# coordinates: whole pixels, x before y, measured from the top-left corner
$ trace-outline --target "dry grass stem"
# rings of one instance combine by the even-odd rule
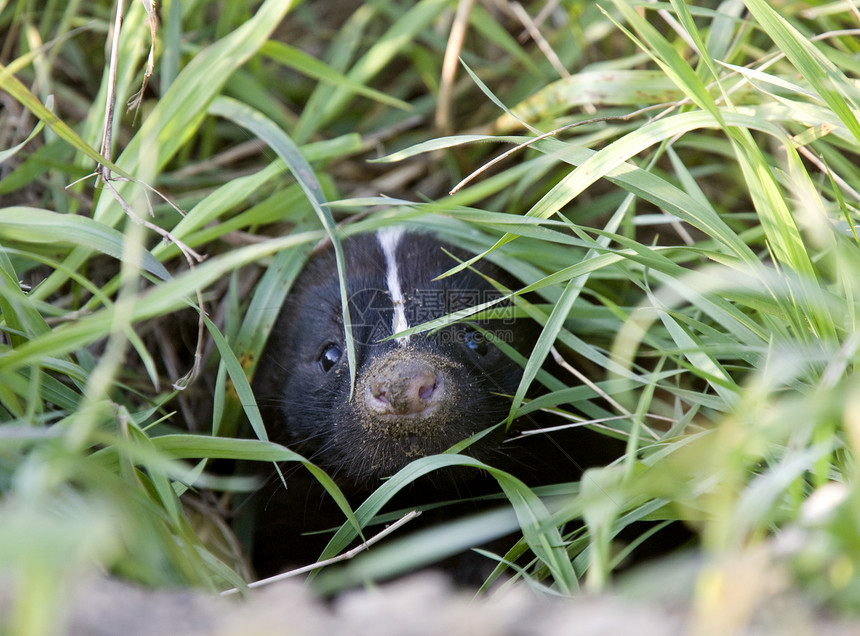
[[[317,569],[351,559],[381,540],[397,531],[404,525],[413,520],[422,513],[417,510],[413,510],[394,523],[388,526],[380,532],[356,547],[338,556],[318,562],[250,583],[247,585],[251,589],[268,585],[310,572]],[[222,595],[230,595],[238,593],[237,587],[222,592]]]

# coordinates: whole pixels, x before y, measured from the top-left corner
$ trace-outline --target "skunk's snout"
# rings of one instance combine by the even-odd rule
[[[409,438],[414,442],[436,440],[424,453],[441,452],[447,444],[452,444],[467,435],[459,426],[452,426],[453,414],[464,412],[466,396],[458,385],[466,381],[466,375],[461,364],[434,352],[419,348],[398,345],[374,358],[359,378],[355,409],[364,432],[373,436],[379,441]],[[441,445],[439,452],[432,450]]]
[[[380,415],[411,417],[421,417],[431,414],[445,398],[445,386],[444,375],[431,361],[423,359],[414,359],[408,360],[398,359],[390,360],[386,357],[370,371],[365,392],[365,398],[368,409]]]

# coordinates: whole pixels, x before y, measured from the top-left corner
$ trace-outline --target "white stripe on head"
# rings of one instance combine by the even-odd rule
[[[405,299],[401,288],[396,257],[396,250],[404,231],[402,227],[388,227],[377,230],[377,237],[384,254],[386,265],[386,281],[393,306],[392,335],[409,328],[405,313]],[[409,336],[395,338],[399,345],[409,341]]]

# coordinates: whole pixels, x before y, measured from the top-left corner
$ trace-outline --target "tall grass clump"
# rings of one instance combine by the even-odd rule
[[[0,97],[0,249],[0,574],[14,592],[9,626],[49,634],[54,618],[45,614],[82,575],[98,570],[151,586],[193,584],[214,590],[245,585],[241,528],[228,528],[230,502],[254,485],[223,470],[217,460],[305,463],[344,510],[344,521],[321,558],[345,551],[365,525],[398,517],[384,505],[418,476],[456,463],[492,472],[514,515],[491,514],[387,543],[317,578],[321,589],[333,590],[391,576],[518,526],[522,534],[496,569],[564,593],[603,589],[640,545],[675,522],[691,528],[704,557],[695,575],[694,600],[700,620],[739,621],[773,586],[751,586],[742,604],[729,597],[737,578],[805,589],[814,600],[857,609],[860,502],[854,457],[860,438],[860,395],[855,377],[860,257],[856,220],[860,201],[857,13],[845,2],[815,6],[753,0],[701,4],[568,0],[551,7],[445,1],[303,4],[272,0],[253,5],[169,0],[150,16],[142,3],[129,3],[119,30],[115,3],[51,3],[37,13],[25,2],[0,5]],[[534,490],[459,453],[419,459],[396,475],[353,512],[330,477],[290,450],[269,442],[250,389],[255,364],[282,301],[312,245],[391,224],[424,228],[503,266],[525,284],[514,293],[518,312],[544,326],[512,404],[511,415],[550,412],[624,442],[618,461],[567,484]],[[562,362],[555,376],[543,370],[549,358]],[[524,397],[535,384],[545,389],[538,399]]]

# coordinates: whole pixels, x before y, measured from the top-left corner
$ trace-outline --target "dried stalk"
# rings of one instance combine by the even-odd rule
[[[166,242],[175,244],[183,255],[191,269],[205,258],[176,237],[169,231],[141,217],[134,212],[129,204],[112,184],[113,181],[128,180],[112,176],[110,170],[105,164],[99,163],[91,176],[96,176],[96,188],[101,181],[131,220],[159,234]],[[112,131],[115,111],[116,93],[116,79],[119,54],[118,50],[124,10],[124,0],[118,0],[112,37],[105,110],[105,119],[100,154],[109,160],[112,156]],[[205,329],[205,307],[202,292],[198,287],[196,291],[198,315],[198,335],[192,367],[186,375],[175,381],[172,385],[175,390],[184,390],[198,374],[201,366]],[[141,87],[129,102],[129,108],[138,108],[150,76],[154,68],[154,44],[156,32],[156,19],[152,0],[143,0],[151,35],[151,44],[149,56]],[[153,192],[184,216],[183,211],[165,196],[153,187],[133,179],[133,183]],[[155,216],[148,195],[146,201],[150,216]]]
[[[360,545],[338,556],[263,579],[248,584],[249,589],[264,586],[315,570],[322,567],[351,559],[374,544],[378,542],[421,514],[419,510],[413,510],[400,519]],[[231,595],[238,592],[237,587],[221,592],[222,595]]]

